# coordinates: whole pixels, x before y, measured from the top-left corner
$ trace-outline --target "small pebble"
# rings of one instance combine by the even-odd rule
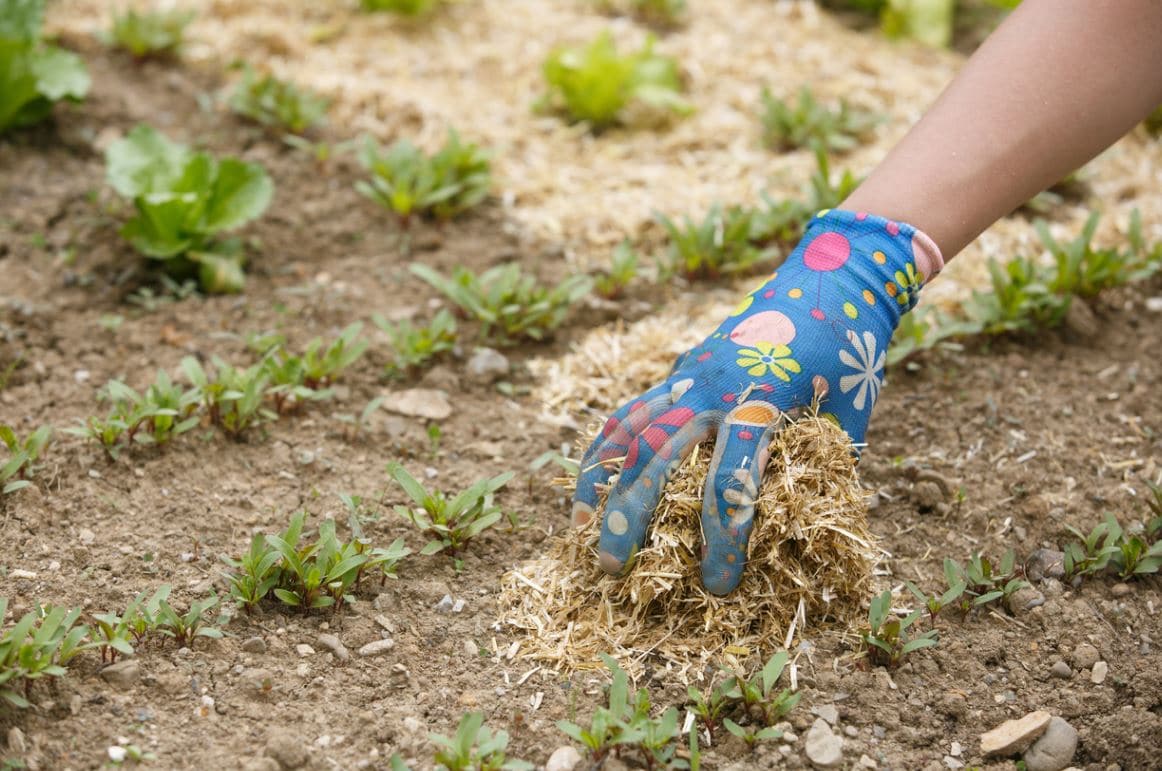
[[[23,755],[27,750],[27,744],[25,736],[20,728],[15,726],[9,729],[7,736],[7,746],[9,751],[17,755]]]
[[[303,658],[309,657],[315,655],[315,651],[309,644],[296,644],[295,649],[299,656]]]
[[[438,612],[445,613],[451,612],[454,606],[454,603],[450,595],[445,594],[435,606],[435,610]]]
[[[839,715],[838,708],[833,704],[825,704],[812,707],[811,712],[818,717],[826,721],[829,725],[834,726],[838,724],[839,720]]]
[[[394,647],[394,641],[390,638],[383,639],[371,642],[361,647],[358,652],[361,657],[368,657],[378,655],[387,651]]]
[[[347,661],[350,657],[350,653],[337,636],[325,633],[317,637],[319,644],[331,651],[340,661]]]
[[[1075,649],[1072,656],[1072,663],[1074,668],[1080,670],[1089,669],[1100,659],[1100,653],[1094,646],[1088,643],[1081,643]]]
[[[857,727],[850,725],[846,725],[843,730],[845,735],[852,738],[855,738],[859,736],[859,731]]]
[[[1069,679],[1072,677],[1073,673],[1068,664],[1062,660],[1059,660],[1054,663],[1050,670],[1051,674],[1055,677],[1062,679]]]
[[[545,765],[545,771],[573,771],[583,760],[578,750],[571,746],[566,745],[559,747],[553,751]]]
[[[1132,588],[1128,583],[1120,582],[1113,585],[1110,590],[1112,596],[1119,598],[1129,595],[1132,591]]]
[[[127,750],[123,747],[114,745],[107,748],[107,753],[109,758],[113,763],[118,764],[122,763],[127,758]]]
[[[809,761],[818,768],[832,768],[839,767],[842,763],[842,756],[843,738],[833,733],[827,722],[822,718],[817,718],[812,725],[806,736],[805,745],[805,752]]]
[[[241,645],[241,649],[245,652],[259,654],[266,653],[267,647],[264,639],[259,636],[254,636],[245,640]]]
[[[1059,717],[1053,717],[1043,735],[1035,741],[1023,755],[1027,771],[1062,771],[1069,766],[1077,749],[1078,733],[1068,722]]]
[[[1091,682],[1095,684],[1100,684],[1104,682],[1108,673],[1108,664],[1104,661],[1096,661],[1092,668],[1090,678]]]

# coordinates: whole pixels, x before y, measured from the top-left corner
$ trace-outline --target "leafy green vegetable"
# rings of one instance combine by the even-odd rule
[[[301,89],[291,82],[279,79],[270,74],[260,75],[247,64],[230,100],[230,107],[236,113],[268,127],[279,128],[298,134],[324,122],[331,100],[307,89]]]
[[[114,14],[112,26],[107,37],[107,42],[126,51],[138,59],[154,56],[172,56],[177,54],[184,40],[185,29],[195,17],[195,12],[180,9],[154,10],[140,12],[131,8],[120,14]]]
[[[263,214],[273,195],[273,184],[263,167],[233,158],[218,159],[173,142],[149,125],[138,125],[124,138],[110,145],[106,152],[107,181],[120,195],[132,200],[137,214],[124,225],[120,233],[142,254],[163,261],[177,273],[196,265],[202,288],[209,292],[239,292],[244,282],[237,244],[222,243],[214,239],[218,234],[237,228]]]
[[[369,137],[361,155],[364,167],[372,174],[370,180],[357,182],[356,188],[362,194],[396,213],[406,225],[414,214],[432,215],[439,219],[450,219],[474,207],[487,197],[491,184],[491,164],[487,153],[473,143],[463,144],[455,131],[450,131],[442,148],[430,157],[406,139],[401,139],[384,151]]]
[[[631,107],[645,108],[659,116],[690,114],[693,106],[680,95],[684,88],[677,60],[654,52],[654,40],[651,36],[640,51],[623,56],[618,53],[611,34],[604,32],[587,46],[558,48],[551,53],[542,70],[549,88],[541,106],[566,114],[572,121],[587,122],[595,132],[628,119],[627,109]]]
[[[0,0],[0,134],[8,129],[36,124],[50,116],[54,103],[62,100],[79,101],[89,92],[90,78],[83,62],[76,54],[41,42],[40,35],[43,12],[43,0]]]
[[[800,89],[797,104],[778,99],[765,87],[762,92],[763,113],[761,117],[764,144],[775,150],[787,150],[810,146],[818,142],[826,151],[847,151],[854,148],[858,139],[867,134],[880,119],[873,113],[851,106],[846,100],[840,99],[836,107],[832,109],[818,102],[808,85]]]

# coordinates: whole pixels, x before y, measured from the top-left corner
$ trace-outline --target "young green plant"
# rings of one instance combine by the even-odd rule
[[[301,134],[324,123],[331,100],[308,89],[299,87],[292,82],[280,79],[269,73],[261,75],[247,64],[230,97],[230,107],[233,112],[268,128]]]
[[[554,287],[543,286],[532,276],[524,273],[517,263],[495,266],[478,275],[467,268],[459,267],[449,279],[427,265],[416,263],[411,266],[411,272],[441,292],[467,316],[481,322],[480,338],[501,345],[513,345],[523,339],[544,340],[563,323],[571,307],[591,291],[593,283],[590,277],[578,274],[566,278]]]
[[[684,88],[677,60],[654,52],[654,38],[649,38],[641,50],[627,55],[620,55],[611,35],[606,31],[586,46],[556,48],[542,67],[548,90],[539,107],[565,114],[572,121],[587,123],[592,130],[600,131],[620,122],[631,122],[631,111],[646,111],[656,119],[690,114],[692,107],[681,95]]]
[[[763,109],[761,116],[764,144],[772,150],[783,151],[813,146],[817,142],[826,152],[845,152],[855,148],[859,140],[867,136],[879,121],[878,116],[869,111],[854,107],[841,98],[835,107],[831,108],[817,101],[809,86],[804,85],[799,92],[797,103],[776,98],[765,86],[761,94]]]
[[[32,480],[38,468],[37,464],[52,439],[52,426],[43,424],[22,440],[13,427],[6,424],[0,424],[0,440],[7,449],[8,458],[0,467],[0,495],[7,495],[32,485]]]
[[[425,364],[453,350],[457,341],[457,324],[451,313],[446,309],[441,309],[427,324],[416,325],[406,319],[393,323],[378,315],[373,317],[373,322],[387,335],[395,358],[387,366],[387,375],[400,376],[415,372]]]
[[[125,51],[137,59],[171,57],[178,54],[183,43],[186,29],[195,17],[195,12],[178,9],[138,11],[130,8],[120,13],[114,13],[111,27],[105,38],[107,44]]]
[[[892,595],[890,590],[885,590],[882,594],[873,597],[870,603],[867,629],[860,634],[867,659],[872,665],[893,668],[897,668],[906,656],[918,650],[938,644],[937,630],[931,629],[913,637],[910,630],[925,609],[920,607],[902,619],[895,616],[891,610]]]
[[[534,767],[532,763],[506,758],[506,753],[509,737],[504,730],[494,732],[484,725],[483,712],[471,712],[463,715],[454,736],[450,737],[434,733],[429,734],[429,740],[436,748],[433,760],[438,768],[448,771],[531,771]]]
[[[219,236],[261,216],[273,197],[273,184],[263,167],[233,158],[216,158],[172,141],[150,126],[140,124],[122,139],[112,143],[105,152],[107,183],[133,204],[136,214],[121,228],[121,235],[140,253],[159,262],[176,278],[195,273],[202,289],[211,293],[238,292],[243,288],[242,247],[237,240],[225,241]]]
[[[87,96],[90,85],[90,76],[81,58],[72,52],[44,43],[41,38],[44,0],[0,0],[0,114],[0,134],[14,128],[32,126],[50,117],[55,103],[66,100],[76,102]]]

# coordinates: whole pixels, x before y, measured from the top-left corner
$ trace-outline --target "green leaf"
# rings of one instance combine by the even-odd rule
[[[0,0],[0,39],[16,41],[34,41],[39,39],[42,22],[44,6],[43,0]]]
[[[436,540],[432,540],[421,549],[419,553],[422,556],[429,556],[444,550],[448,545],[442,541]]]
[[[921,637],[904,644],[901,650],[903,655],[923,648],[934,646],[938,644],[938,640],[933,637]]]
[[[189,148],[173,142],[160,132],[148,125],[142,124],[132,129],[126,137],[111,144],[106,151],[106,174],[108,183],[119,193],[128,198],[171,189],[183,175],[192,154]]]
[[[204,227],[211,232],[230,230],[258,217],[266,210],[273,196],[273,183],[264,168],[256,164],[249,164],[233,158],[225,158],[218,163],[217,172],[209,197],[208,207],[205,216]]]
[[[36,80],[38,92],[50,101],[57,101],[67,98],[80,101],[88,92],[91,84],[90,77],[82,59],[72,52],[50,46],[41,50],[33,60],[31,70]]]
[[[208,294],[231,294],[241,292],[245,286],[245,275],[240,260],[236,257],[204,252],[192,252],[188,255],[190,260],[199,265],[199,284]]]

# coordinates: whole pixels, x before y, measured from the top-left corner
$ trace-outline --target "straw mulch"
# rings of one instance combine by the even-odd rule
[[[662,665],[683,681],[700,679],[706,664],[734,665],[753,656],[764,657],[825,622],[844,631],[855,624],[869,592],[878,551],[867,524],[866,501],[858,481],[848,439],[833,423],[809,414],[775,437],[756,509],[755,527],[748,550],[748,565],[739,588],[724,599],[709,594],[700,586],[700,519],[703,485],[713,449],[711,442],[697,447],[668,483],[646,543],[628,577],[619,580],[602,573],[596,561],[600,516],[583,528],[571,529],[554,539],[548,557],[519,566],[503,578],[501,621],[529,633],[521,651],[561,673],[601,667],[599,653],[609,653],[635,677],[649,664]]]

